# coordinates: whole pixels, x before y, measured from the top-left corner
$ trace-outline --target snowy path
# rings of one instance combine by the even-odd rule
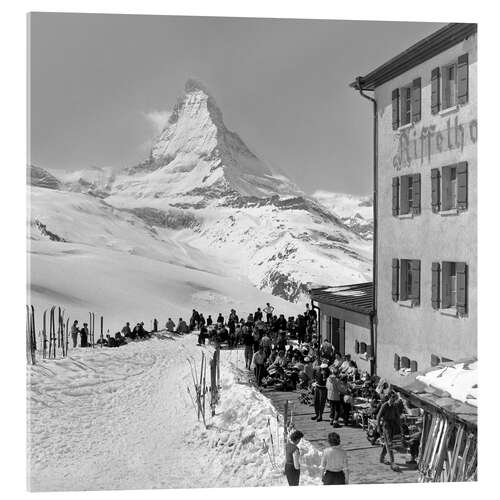
[[[183,338],[151,340],[114,349],[76,349],[70,358],[45,362],[29,367],[28,407],[29,413],[29,486],[32,491],[113,489],[211,487],[218,486],[267,486],[284,484],[284,478],[278,469],[272,469],[268,455],[262,451],[262,439],[269,439],[268,418],[274,435],[279,436],[282,430],[277,428],[276,411],[269,401],[251,386],[239,383],[235,364],[238,353],[222,351],[221,366],[222,398],[215,417],[206,431],[198,422],[186,389],[192,383],[186,357],[201,358],[201,348],[195,345],[196,335]],[[310,465],[303,473],[303,483],[318,483],[317,468],[318,457],[309,445],[304,443],[305,462]]]

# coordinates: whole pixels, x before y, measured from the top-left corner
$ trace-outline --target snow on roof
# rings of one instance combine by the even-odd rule
[[[452,364],[440,365],[416,377],[417,380],[429,386],[449,393],[450,397],[457,400],[477,407],[478,390],[477,373],[478,360],[470,360],[472,361],[458,362]]]

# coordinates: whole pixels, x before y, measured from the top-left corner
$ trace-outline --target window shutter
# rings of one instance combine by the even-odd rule
[[[432,204],[432,211],[435,213],[439,212],[440,208],[440,172],[439,168],[433,168],[431,171],[431,182]]]
[[[400,201],[401,199],[400,212],[402,214],[406,214],[409,212],[408,191],[408,175],[403,175],[405,176],[401,176],[400,185]]]
[[[412,85],[412,103],[411,108],[412,118],[412,122],[416,122],[420,121],[421,117],[421,77],[413,80]]]
[[[399,112],[399,89],[396,89],[392,91],[392,126],[393,130],[397,130],[399,126],[400,121]]]
[[[421,210],[421,177],[420,173],[418,173],[413,175],[413,189],[412,212],[415,214],[420,214]]]
[[[412,275],[412,285],[411,296],[412,300],[419,304],[420,300],[420,260],[411,260],[410,263],[410,271]]]
[[[456,262],[457,286],[457,312],[463,315],[467,313],[467,265],[462,262]]]
[[[367,344],[365,342],[361,342],[360,345],[360,353],[362,354],[366,353],[367,349]]]
[[[366,350],[367,355],[369,358],[373,358],[373,346],[371,345],[367,345]]]
[[[399,213],[399,177],[394,177],[392,180],[392,214],[396,217]]]
[[[400,368],[400,357],[396,354],[394,354],[394,368],[395,370],[399,370]]]
[[[442,303],[442,308],[449,308],[451,304],[451,298],[450,296],[449,281],[451,262],[443,262],[442,265],[442,295],[441,299]]]
[[[399,260],[397,259],[393,259],[392,262],[392,300],[396,302],[399,300]]]
[[[440,262],[433,262],[432,265],[432,309],[439,309],[440,305]]]
[[[460,210],[466,210],[467,208],[468,181],[467,168],[467,162],[460,162],[457,166],[457,171],[456,169],[457,177],[457,208]]]
[[[406,260],[401,260],[400,263],[400,300],[404,301],[408,299],[407,288],[407,281],[408,265],[408,261]]]
[[[466,104],[468,101],[468,53],[462,55],[458,58],[457,71],[457,100],[459,104]]]
[[[451,168],[454,166],[446,166],[442,168],[442,210],[445,211],[455,207],[452,207],[451,181]]]
[[[437,114],[440,109],[440,70],[438,66],[437,68],[433,69],[431,73],[431,110],[432,114]]]
[[[413,360],[411,360],[410,363],[410,371],[412,372],[416,372],[418,367],[417,365],[417,361]]]
[[[402,358],[401,356],[400,364],[401,368],[405,369],[410,368],[410,360],[408,357],[404,356]]]
[[[355,353],[358,354],[359,352],[359,343],[356,339],[355,344]]]

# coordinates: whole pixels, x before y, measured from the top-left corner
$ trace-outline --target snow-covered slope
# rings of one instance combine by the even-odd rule
[[[317,190],[312,196],[327,208],[334,214],[339,217],[342,222],[351,229],[362,237],[368,240],[373,239],[373,201],[370,197],[362,196],[358,196],[342,193],[338,193],[321,190]]]
[[[337,285],[369,280],[371,275],[371,243],[359,232],[347,226],[340,215],[336,215],[316,199],[307,196],[293,183],[273,170],[247,147],[241,138],[225,126],[221,112],[210,93],[199,83],[189,79],[186,85],[186,92],[178,101],[166,126],[154,141],[148,159],[138,165],[119,172],[95,168],[61,176],[61,189],[71,191],[69,199],[78,200],[80,219],[69,224],[70,218],[58,204],[66,203],[63,193],[54,194],[54,211],[51,207],[51,194],[44,193],[39,220],[49,231],[68,241],[74,241],[72,234],[78,232],[78,241],[91,241],[96,249],[115,248],[159,261],[183,265],[171,259],[187,256],[185,265],[199,268],[209,262],[214,271],[251,284],[267,292],[293,302],[306,299],[308,287],[318,285]],[[112,228],[102,226],[98,219],[102,214],[109,224],[116,217]],[[135,226],[129,235],[125,228],[129,225]],[[41,217],[45,210],[49,210],[50,216]],[[32,216],[29,224],[37,224]]]
[[[271,300],[285,314],[296,315],[299,310],[297,306],[258,290],[247,281],[230,275],[222,262],[209,252],[203,252],[184,243],[180,244],[170,237],[168,228],[152,228],[131,213],[110,207],[100,199],[78,193],[64,192],[35,187],[30,190],[31,203],[28,224],[29,280],[28,301],[36,306],[38,325],[43,310],[57,304],[66,309],[71,318],[82,320],[88,317],[89,310],[104,316],[106,330],[113,332],[121,329],[125,321],[136,322],[142,320],[148,323],[154,316],[164,323],[169,316],[177,320],[179,316],[187,317],[193,307],[213,315],[234,308],[246,315]]]

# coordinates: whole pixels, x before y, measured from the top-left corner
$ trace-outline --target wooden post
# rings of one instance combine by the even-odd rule
[[[42,336],[43,334],[42,343],[42,351],[43,359],[45,359],[47,354],[47,341],[46,322],[46,318],[47,310],[45,310],[43,314],[43,325]]]
[[[103,346],[103,316],[101,316],[100,321],[100,331],[101,345],[101,349]]]
[[[287,437],[288,417],[288,400],[286,400],[284,404],[284,445],[286,445],[287,441]]]

